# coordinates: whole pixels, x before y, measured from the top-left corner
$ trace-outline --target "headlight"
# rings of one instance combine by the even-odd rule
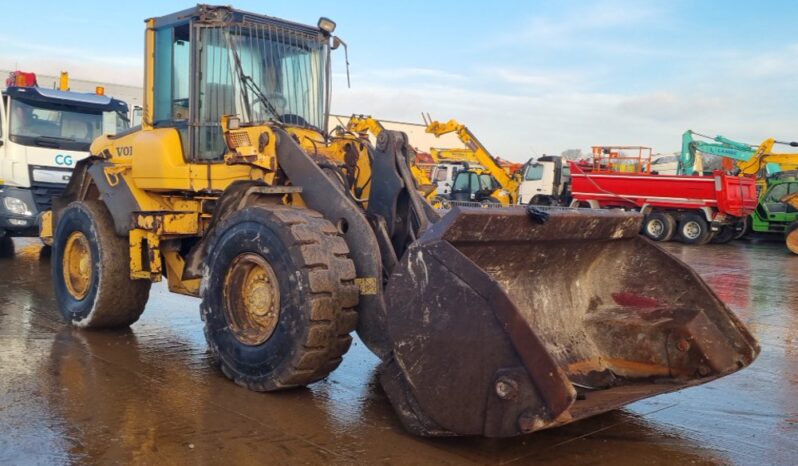
[[[6,197],[3,199],[3,203],[6,210],[14,214],[20,215],[31,216],[32,213],[25,202],[18,198],[12,197]]]

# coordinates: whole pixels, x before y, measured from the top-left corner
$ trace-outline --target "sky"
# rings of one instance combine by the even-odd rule
[[[438,0],[393,2],[307,1],[275,2],[240,0],[233,4],[236,8],[311,24],[323,15],[338,22],[337,34],[349,45],[351,88],[347,88],[343,49],[334,51],[332,113],[369,114],[379,118],[420,123],[422,111],[441,121],[454,118],[467,125],[495,155],[517,161],[577,148],[589,152],[591,145],[646,145],[663,154],[679,150],[681,133],[687,129],[756,144],[766,138],[798,141],[798,96],[793,68],[798,64],[798,1],[721,1],[683,0],[509,1],[477,2]],[[29,2],[4,2],[0,40],[0,69],[22,69],[50,75],[66,69],[75,78],[141,86],[144,19],[188,8],[193,3],[172,1],[98,2],[74,0],[70,2],[38,1],[34,12]]]

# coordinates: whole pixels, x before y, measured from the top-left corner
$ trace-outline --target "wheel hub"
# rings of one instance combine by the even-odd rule
[[[648,232],[651,236],[658,237],[662,234],[664,230],[664,225],[662,221],[656,220],[650,220],[647,227],[648,228]]]
[[[224,292],[225,298],[225,310],[228,324],[235,337],[242,343],[253,346],[262,344],[270,338],[278,323],[280,311],[280,298],[279,285],[274,271],[265,259],[257,253],[246,253],[238,256],[232,263],[226,276]]]
[[[65,244],[62,267],[64,280],[68,291],[76,300],[81,300],[85,298],[89,291],[92,279],[93,272],[91,252],[89,242],[86,236],[82,232],[74,231],[68,238]]]
[[[686,237],[690,239],[696,239],[701,233],[701,229],[697,222],[691,221],[684,226],[683,232]]]

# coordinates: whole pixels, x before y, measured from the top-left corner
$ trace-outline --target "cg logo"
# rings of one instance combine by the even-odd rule
[[[71,155],[58,154],[55,158],[55,162],[57,165],[70,166],[73,164],[73,159]]]

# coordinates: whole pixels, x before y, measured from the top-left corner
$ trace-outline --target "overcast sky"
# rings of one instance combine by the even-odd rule
[[[685,128],[756,144],[767,137],[798,141],[798,99],[794,69],[798,61],[798,1],[550,1],[469,2],[436,0],[395,2],[299,1],[287,2],[241,0],[234,7],[312,24],[325,15],[338,22],[337,32],[350,46],[352,88],[347,90],[343,50],[334,53],[333,113],[367,113],[384,119],[420,122],[420,112],[429,112],[436,120],[455,118],[468,125],[496,155],[519,161],[546,153],[605,144],[647,145],[662,153],[678,150]],[[4,2],[0,35],[0,69],[16,68],[50,74],[67,69],[73,77],[136,85],[142,82],[143,19],[187,8],[191,3],[170,1],[92,2],[77,0],[65,3],[38,2],[34,11],[29,2]]]

